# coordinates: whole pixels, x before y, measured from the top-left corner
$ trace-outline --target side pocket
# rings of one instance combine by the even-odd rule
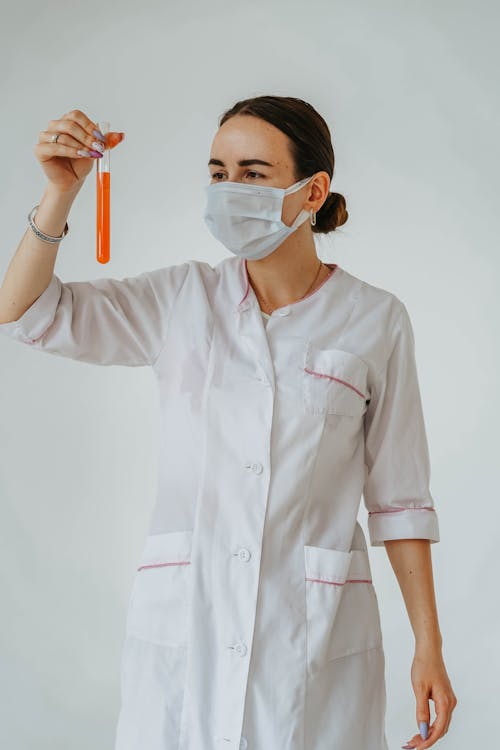
[[[377,598],[372,579],[368,551],[364,549],[351,550],[351,563],[344,588],[342,599],[332,631],[327,651],[327,661],[331,660],[380,646],[382,642],[381,625]]]
[[[134,637],[161,645],[176,647],[184,645],[187,639],[188,612],[191,587],[191,573],[190,569],[192,530],[187,530],[151,535],[147,537],[134,579],[126,621],[126,634]]]
[[[331,660],[377,647],[382,646],[382,631],[377,597],[372,581],[368,551],[364,549],[355,549],[348,552],[305,545],[306,610],[307,628],[307,669],[310,677]]]
[[[351,552],[305,545],[304,550],[306,601],[307,655],[307,671],[310,676],[321,668],[327,660],[328,650],[334,623],[341,600],[351,560]]]

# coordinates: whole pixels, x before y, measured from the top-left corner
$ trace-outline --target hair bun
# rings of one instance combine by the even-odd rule
[[[316,224],[311,227],[313,232],[322,233],[327,233],[333,231],[338,227],[346,223],[349,215],[346,206],[346,202],[344,196],[337,192],[330,192],[325,201],[319,210],[316,215]]]

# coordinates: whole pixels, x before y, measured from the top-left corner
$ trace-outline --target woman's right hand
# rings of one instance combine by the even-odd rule
[[[34,148],[34,152],[51,185],[61,192],[66,192],[79,189],[88,174],[92,169],[95,158],[101,158],[101,153],[96,146],[100,143],[104,144],[104,135],[101,139],[93,131],[99,132],[98,125],[79,110],[73,110],[63,115],[61,119],[49,121],[46,130],[39,133],[39,141]],[[56,133],[61,134],[56,143],[52,142],[51,138]]]

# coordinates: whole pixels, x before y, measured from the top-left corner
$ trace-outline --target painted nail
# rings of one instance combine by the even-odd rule
[[[94,129],[92,132],[95,137],[103,141],[104,143],[105,139],[105,136],[98,130]]]
[[[90,153],[91,156],[94,157],[101,157],[102,159],[103,154],[99,151],[95,151],[91,150]]]
[[[81,149],[77,151],[78,156],[87,157],[91,156],[91,151],[90,151],[86,149]]]
[[[419,724],[420,734],[423,739],[427,739],[428,735],[428,723],[424,721],[420,721]]]
[[[92,147],[96,150],[103,152],[105,147],[103,143],[96,141],[95,140],[92,144]]]

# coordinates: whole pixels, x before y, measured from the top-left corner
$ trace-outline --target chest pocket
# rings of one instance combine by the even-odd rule
[[[127,617],[126,634],[157,644],[176,647],[184,644],[187,639],[189,596],[191,585],[191,572],[190,567],[192,530],[187,530],[151,535],[147,537],[139,562],[132,588]]]
[[[303,402],[306,413],[317,414],[331,413],[351,417],[361,417],[366,410],[369,397],[367,384],[368,366],[365,361],[353,353],[339,349],[321,349],[309,343],[306,349],[302,378],[303,390]]]

